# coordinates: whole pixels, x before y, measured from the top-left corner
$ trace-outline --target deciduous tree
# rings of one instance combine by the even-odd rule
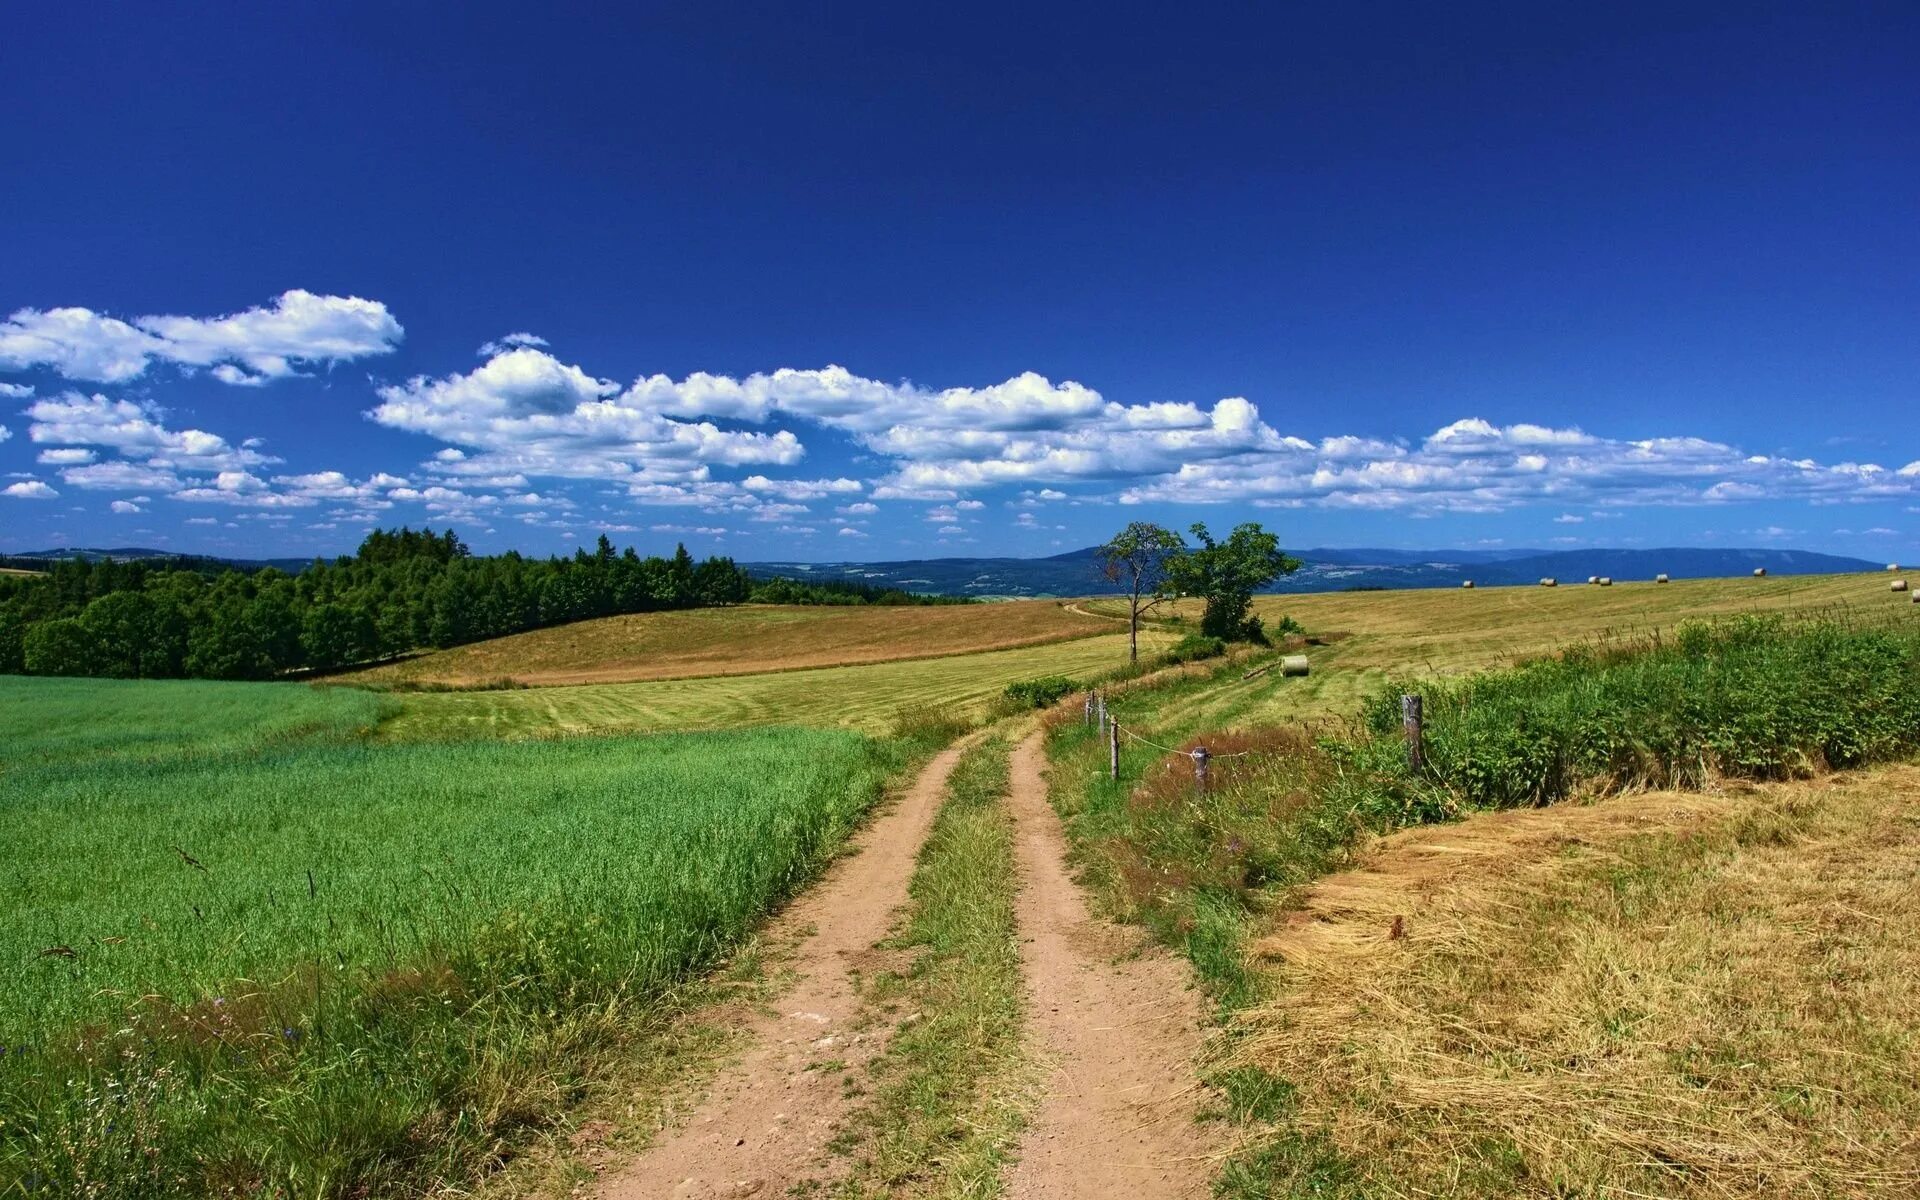
[[[1129,602],[1130,662],[1138,661],[1138,631],[1142,617],[1158,605],[1174,596],[1169,576],[1170,567],[1186,552],[1186,544],[1179,534],[1153,523],[1133,522],[1096,551],[1096,555],[1105,579],[1121,587]]]
[[[1216,541],[1203,523],[1195,523],[1190,529],[1200,546],[1170,564],[1171,581],[1181,594],[1204,597],[1205,603],[1201,633],[1231,641],[1265,641],[1259,618],[1251,614],[1253,592],[1301,566],[1301,562],[1280,552],[1277,537],[1256,523],[1242,523],[1223,541]]]

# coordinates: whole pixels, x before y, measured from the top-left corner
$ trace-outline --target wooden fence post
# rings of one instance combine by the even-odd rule
[[[1423,701],[1420,695],[1403,695],[1401,701],[1403,728],[1407,743],[1408,764],[1411,771],[1417,774],[1424,771],[1423,715]]]
[[[1117,781],[1119,777],[1119,765],[1120,743],[1119,729],[1117,719],[1110,718],[1108,722],[1110,779]]]
[[[1198,746],[1191,753],[1194,763],[1195,779],[1197,792],[1203,795],[1207,792],[1209,785],[1209,753],[1204,746]]]
[[[1096,708],[1099,726],[1103,731],[1108,723],[1108,715],[1103,692],[1096,695]]]
[[[1083,725],[1088,726],[1092,725],[1093,715],[1093,697],[1090,692],[1085,698],[1083,716]]]

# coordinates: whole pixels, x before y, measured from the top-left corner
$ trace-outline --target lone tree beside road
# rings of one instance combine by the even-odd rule
[[[1216,542],[1203,523],[1195,523],[1190,530],[1201,546],[1180,555],[1168,563],[1168,576],[1179,594],[1204,597],[1206,604],[1201,626],[1202,634],[1228,641],[1265,641],[1260,619],[1251,614],[1253,592],[1303,565],[1280,551],[1276,536],[1255,523],[1239,524],[1224,541]]]
[[[1104,577],[1124,588],[1129,604],[1130,662],[1138,662],[1138,631],[1142,617],[1153,608],[1176,596],[1169,577],[1170,568],[1186,551],[1186,544],[1179,534],[1153,523],[1133,522],[1097,550],[1096,555]]]

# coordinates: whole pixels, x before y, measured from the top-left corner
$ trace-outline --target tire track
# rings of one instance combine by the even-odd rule
[[[1141,946],[1141,933],[1095,919],[1065,865],[1065,833],[1047,798],[1043,733],[1035,732],[1017,746],[1010,765],[1010,792],[1022,885],[1019,906],[1023,960],[1029,987],[1034,1049],[1049,1061],[1045,1092],[1006,1188],[1011,1200],[1124,1197],[1128,1200],[1170,1200],[1207,1195],[1217,1148],[1195,1120],[1200,1095],[1193,1064],[1202,1042],[1203,1007],[1186,965],[1156,946]]]
[[[888,935],[897,909],[906,902],[915,861],[944,797],[949,776],[970,739],[937,755],[921,772],[903,797],[854,839],[855,854],[841,860],[774,922],[772,936],[805,937],[792,964],[801,979],[778,998],[775,1014],[755,1017],[748,1026],[752,1044],[740,1062],[728,1068],[688,1120],[618,1172],[610,1172],[597,1193],[606,1200],[706,1200],[719,1197],[782,1197],[797,1185],[832,1177],[837,1166],[826,1159],[827,1146],[852,1105],[839,1073],[823,1066],[845,1064],[851,1075],[884,1048],[885,1033],[865,1033],[854,1027],[863,1007],[851,975],[879,964],[874,945]]]

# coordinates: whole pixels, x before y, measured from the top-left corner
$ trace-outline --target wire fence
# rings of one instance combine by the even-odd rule
[[[1120,778],[1120,749],[1123,738],[1173,756],[1190,758],[1194,765],[1196,791],[1205,792],[1211,787],[1210,766],[1216,762],[1252,756],[1285,753],[1277,748],[1251,748],[1225,753],[1213,753],[1203,743],[1185,750],[1159,742],[1121,724],[1117,716],[1108,709],[1106,693],[1095,690],[1084,697],[1083,721],[1090,726],[1098,726],[1107,739],[1109,748],[1109,777],[1116,781]],[[1403,726],[1410,769],[1418,772],[1424,767],[1425,749],[1423,700],[1419,695],[1402,695],[1401,700]]]

